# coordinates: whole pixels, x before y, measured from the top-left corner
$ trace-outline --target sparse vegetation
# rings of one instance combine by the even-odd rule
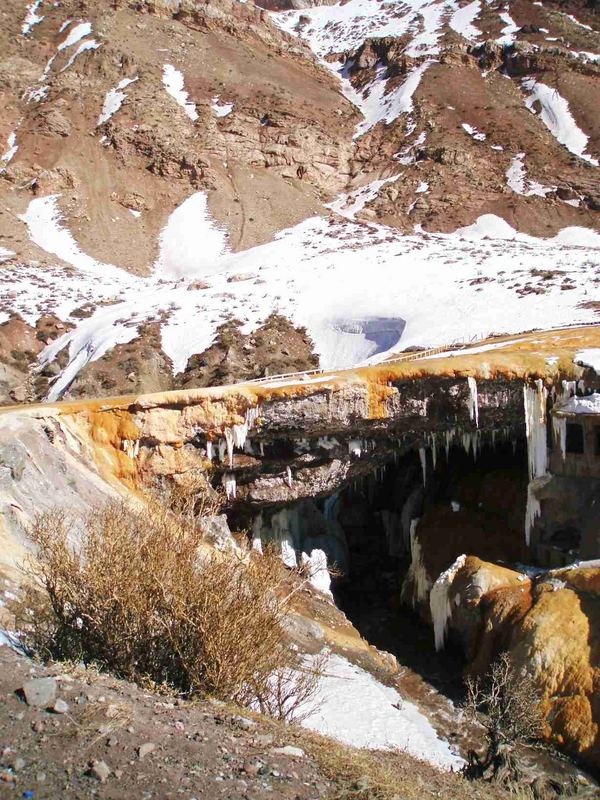
[[[504,653],[499,656],[483,679],[467,679],[466,715],[480,723],[484,730],[486,746],[483,755],[471,750],[468,755],[468,761],[464,771],[466,776],[473,779],[484,778],[509,784],[518,777],[518,769],[515,762],[514,747],[518,742],[533,740],[539,737],[542,726],[542,717],[539,688],[528,674],[517,671],[508,655]]]
[[[110,502],[76,518],[57,509],[38,517],[28,533],[38,553],[26,566],[32,582],[23,602],[28,611],[26,630],[27,644],[37,653],[59,659],[93,663],[124,678],[169,686],[189,696],[208,695],[259,708],[278,718],[288,719],[297,716],[315,694],[320,668],[304,669],[301,656],[288,645],[282,623],[291,597],[298,588],[278,557],[267,551],[263,556],[244,550],[219,552],[203,541],[193,510],[202,501],[186,502],[185,493],[165,504],[152,499],[146,506],[135,508],[123,502]]]

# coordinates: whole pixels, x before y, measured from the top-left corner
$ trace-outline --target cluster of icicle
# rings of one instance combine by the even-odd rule
[[[452,613],[452,601],[450,597],[450,588],[458,572],[463,566],[466,560],[466,554],[458,557],[450,567],[440,574],[431,589],[429,599],[430,607],[434,630],[434,639],[436,652],[442,650],[444,646],[448,623]]]
[[[133,440],[127,439],[123,439],[121,444],[123,452],[125,452],[129,458],[134,459],[138,456],[139,452],[140,444],[139,439]]]
[[[249,432],[258,417],[258,407],[251,407],[246,410],[245,419],[243,423],[224,428],[223,437],[218,440],[216,449],[219,461],[224,462],[226,458],[230,468],[233,467],[233,457],[234,449],[242,450],[249,453],[253,452],[252,444],[248,437]],[[222,477],[222,484],[226,492],[227,499],[235,499],[237,490],[235,475],[231,473],[224,473]],[[207,459],[213,460],[215,456],[215,448],[212,441],[208,440],[206,444]],[[263,451],[261,442],[260,443],[261,455]]]
[[[301,522],[297,508],[293,507],[286,507],[271,516],[270,523],[270,540],[279,544],[281,551],[281,559],[286,566],[293,569],[301,565],[304,573],[313,587],[326,595],[331,596],[331,577],[328,569],[327,554],[320,548],[312,548],[309,554],[305,552],[300,553],[300,565],[298,559],[295,543],[295,539],[300,540],[299,534]],[[263,553],[263,516],[262,512],[254,519],[253,528],[252,548],[259,553]]]
[[[523,389],[527,444],[529,480],[527,492],[527,501],[525,519],[525,535],[526,545],[530,544],[532,530],[536,520],[541,514],[540,504],[535,494],[538,479],[547,474],[548,464],[547,430],[546,421],[548,391],[542,380],[538,378],[533,386],[525,384]]]
[[[582,394],[585,392],[585,385],[583,381],[570,381],[562,380],[562,390],[559,394],[553,391],[554,408],[559,411],[561,406],[566,403],[569,399],[577,394],[578,388]],[[562,459],[565,460],[566,456],[566,418],[553,413],[552,420],[554,441],[558,443],[560,448]]]

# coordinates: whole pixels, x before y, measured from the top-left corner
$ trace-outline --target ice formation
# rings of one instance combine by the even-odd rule
[[[470,395],[469,402],[469,408],[471,420],[475,421],[476,427],[479,427],[479,417],[478,394],[476,379],[470,376],[467,378]]]
[[[327,561],[327,557],[324,551],[320,549],[313,549],[309,555],[303,552],[301,555],[302,564],[305,568],[312,586],[319,591],[326,595],[331,596],[331,577],[328,568]]]
[[[541,515],[541,508],[540,503],[535,494],[535,490],[537,487],[537,481],[530,481],[528,485],[527,494],[527,499],[525,519],[525,538],[527,546],[530,546],[531,532],[535,524],[536,519]]]
[[[127,454],[129,458],[134,459],[138,456],[139,452],[140,444],[139,439],[137,440],[124,439],[122,442],[122,450]]]
[[[524,401],[529,470],[529,478],[532,480],[546,474],[548,466],[546,411],[548,392],[542,380],[537,379],[534,387],[524,384]]]
[[[424,563],[420,543],[416,535],[416,531],[419,519],[414,517],[410,524],[410,540],[411,562],[407,576],[412,582],[413,590],[412,603],[414,608],[420,602],[426,599],[428,593],[431,585]]]
[[[419,447],[419,456],[421,465],[423,481],[424,486],[426,485],[427,471],[427,462],[426,449],[423,447]]]
[[[445,640],[448,622],[452,613],[452,603],[449,592],[452,583],[456,575],[465,563],[467,556],[463,554],[458,557],[450,567],[441,573],[431,588],[429,601],[434,630],[435,650],[439,651],[443,649]]]
[[[222,477],[222,484],[225,489],[227,500],[235,499],[236,497],[237,488],[235,475],[231,473],[224,473]]]
[[[528,546],[530,542],[532,529],[541,512],[540,504],[534,491],[539,487],[540,479],[547,475],[548,463],[546,413],[548,392],[542,380],[537,379],[534,387],[524,384],[524,402],[528,456],[529,480],[525,518],[525,538]]]

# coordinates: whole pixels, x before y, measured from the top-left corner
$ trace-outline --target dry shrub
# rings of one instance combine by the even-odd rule
[[[189,695],[206,694],[245,705],[252,705],[281,718],[290,718],[299,708],[293,697],[308,701],[316,692],[319,670],[303,670],[301,656],[288,644],[282,623],[292,595],[289,576],[276,554],[220,553],[203,542],[193,515],[173,513],[171,509],[154,501],[137,510],[122,502],[110,502],[77,519],[57,510],[38,516],[28,533],[38,552],[27,564],[32,581],[26,600],[33,609],[26,632],[31,649],[56,658],[94,663],[124,678],[167,685]]]
[[[486,748],[482,755],[470,750],[464,774],[470,778],[487,778],[508,784],[520,777],[514,749],[518,742],[534,740],[540,736],[542,725],[541,697],[539,688],[529,675],[516,669],[507,653],[503,653],[493,662],[485,678],[467,679],[467,697],[464,708],[467,717],[479,723],[485,731]]]

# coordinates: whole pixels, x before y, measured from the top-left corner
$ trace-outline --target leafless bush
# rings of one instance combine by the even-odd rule
[[[538,739],[542,726],[542,717],[539,689],[531,677],[516,670],[508,654],[504,653],[494,662],[484,679],[467,679],[467,697],[464,707],[466,715],[483,726],[486,738],[486,749],[482,755],[470,750],[465,775],[470,778],[488,778],[494,780],[511,781],[519,777],[513,750],[516,742]]]
[[[202,541],[194,515],[153,502],[138,510],[122,502],[112,502],[76,519],[56,510],[37,517],[29,533],[38,555],[27,564],[31,583],[25,600],[31,610],[26,632],[29,645],[38,652],[62,659],[92,662],[124,678],[165,684],[189,695],[206,694],[260,708],[285,719],[298,710],[298,702],[280,702],[294,680],[292,695],[306,702],[315,694],[319,671],[304,671],[301,657],[287,642],[282,621],[295,590],[279,558],[273,553],[219,553]]]

